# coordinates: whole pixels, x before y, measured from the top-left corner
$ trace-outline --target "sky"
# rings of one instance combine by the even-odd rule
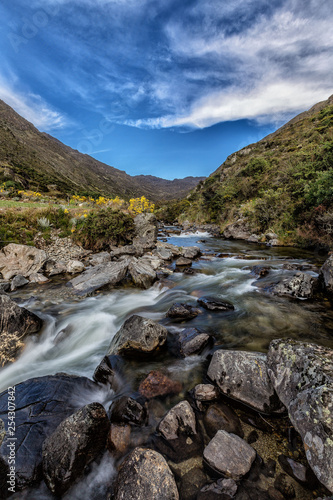
[[[332,0],[28,0],[11,0],[0,5],[0,97],[39,129],[52,135],[71,147],[132,175],[149,174],[171,179],[189,176],[206,176],[213,172],[230,154],[272,132],[295,115],[333,94],[333,15]]]

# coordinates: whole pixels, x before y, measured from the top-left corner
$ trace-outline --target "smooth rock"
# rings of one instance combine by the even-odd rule
[[[208,377],[215,382],[221,391],[226,395],[243,403],[260,412],[269,413],[280,412],[283,408],[274,390],[274,387],[267,373],[266,360],[266,355],[261,353],[252,352],[236,351],[218,350],[214,354],[208,369]]]
[[[160,396],[165,396],[171,394],[178,394],[182,389],[182,385],[180,382],[174,381],[159,371],[153,369],[148,375],[140,384],[139,389],[139,393],[147,399],[151,399]]]
[[[125,454],[130,444],[131,429],[130,425],[121,425],[111,424],[111,425],[107,440],[107,447],[110,452],[113,456],[117,457],[121,456]]]
[[[223,430],[219,430],[214,437],[209,443],[204,450],[203,456],[208,465],[216,472],[222,474],[235,480],[240,480],[244,475],[248,473],[256,457],[256,451],[242,439],[234,434],[230,434]]]
[[[77,295],[86,295],[91,293],[106,286],[110,287],[120,282],[125,278],[128,266],[127,261],[123,262],[111,262],[107,264],[101,264],[88,269],[78,276],[74,278],[67,283],[67,286],[70,287],[72,292]]]
[[[24,276],[20,275],[16,275],[12,280],[10,285],[10,289],[11,291],[15,291],[16,289],[21,287],[29,283],[29,279],[28,281]]]
[[[155,353],[165,344],[167,336],[167,332],[166,328],[150,319],[144,318],[140,316],[134,315],[125,321],[125,322],[115,335],[112,340],[109,348],[108,355],[113,354],[119,354],[124,356],[139,355],[150,355]]]
[[[4,247],[0,252],[0,271],[4,279],[9,279],[17,275],[21,275],[28,278],[32,273],[38,272],[43,266],[47,259],[47,254],[42,250],[30,246],[11,243]]]
[[[164,457],[154,450],[141,448],[135,448],[125,460],[120,467],[115,486],[114,500],[178,500],[179,496],[174,477]]]
[[[180,257],[176,260],[176,266],[191,266],[192,264],[192,260],[188,258]]]
[[[194,318],[198,315],[200,311],[199,309],[194,307],[189,304],[179,303],[174,303],[168,311],[167,310],[166,316],[175,319],[182,321],[183,320],[189,320]]]
[[[105,446],[108,432],[110,427],[110,423],[104,408],[100,403],[92,403],[85,406],[72,415],[63,420],[52,434],[43,442],[43,471],[44,479],[49,489],[56,495],[63,495],[83,473],[85,467],[96,458]]]
[[[233,305],[229,301],[215,297],[202,297],[198,299],[198,304],[208,310],[213,311],[228,311],[233,310],[235,309]]]
[[[135,425],[140,426],[144,425],[147,419],[147,412],[146,408],[137,401],[130,397],[126,396],[121,397],[113,402],[110,409],[111,415],[111,423],[127,424],[131,424]]]
[[[184,357],[200,354],[212,341],[212,337],[206,333],[199,330],[195,328],[186,328],[181,332],[175,335],[176,339],[172,350],[179,356]]]
[[[66,268],[66,272],[71,274],[75,274],[80,273],[84,271],[85,267],[83,263],[77,260],[70,260],[67,264]]]
[[[260,236],[256,235],[257,234],[252,234],[247,240],[248,242],[253,243],[258,243],[260,240],[261,239]]]
[[[299,272],[290,279],[286,279],[276,285],[272,289],[272,293],[279,295],[286,295],[291,297],[302,298],[304,299],[313,297],[318,287],[318,279],[314,277],[309,274]]]
[[[232,408],[224,404],[220,403],[214,403],[208,407],[204,416],[203,420],[206,431],[209,437],[213,438],[218,430],[223,430],[227,432],[235,434],[242,438],[244,437],[244,434],[239,417],[237,415]]]
[[[333,253],[324,263],[320,270],[320,278],[321,280],[324,284],[325,289],[329,292],[333,292]]]

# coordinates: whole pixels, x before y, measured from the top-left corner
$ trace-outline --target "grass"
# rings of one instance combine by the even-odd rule
[[[56,206],[56,204],[54,204],[47,202],[41,203],[43,202],[33,202],[31,201],[27,202],[8,200],[0,200],[0,207],[7,208],[18,208],[22,209],[35,208],[45,208],[49,206]]]

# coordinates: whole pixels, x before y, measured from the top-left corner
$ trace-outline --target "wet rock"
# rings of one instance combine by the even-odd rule
[[[207,481],[207,477],[201,468],[197,467],[192,469],[185,474],[183,476],[181,480],[180,487],[180,498],[183,500],[196,500],[198,492]]]
[[[244,433],[239,418],[232,408],[228,406],[221,403],[214,403],[208,407],[204,416],[203,422],[207,433],[210,438],[214,437],[217,431],[222,430],[226,431],[226,432],[235,434],[242,438],[244,437]]]
[[[154,248],[156,245],[158,231],[157,228],[157,220],[155,215],[151,213],[141,213],[134,218],[135,230],[135,236],[133,240],[133,245],[139,245],[145,249]]]
[[[204,411],[205,407],[204,403],[209,403],[216,400],[219,395],[218,391],[216,387],[210,384],[197,384],[191,392],[191,394],[195,401],[197,407],[200,411]]]
[[[86,295],[104,287],[109,286],[111,287],[120,282],[125,278],[128,266],[126,261],[124,262],[111,262],[107,264],[102,264],[92,267],[68,282],[66,286],[70,287],[72,292],[77,295]]]
[[[181,320],[189,320],[194,318],[199,314],[200,310],[188,304],[180,303],[174,303],[168,311],[167,310],[166,316],[174,319]]]
[[[56,261],[52,259],[48,259],[44,266],[45,271],[50,277],[53,276],[67,272],[67,267],[66,262],[61,260],[57,261]]]
[[[135,285],[136,285],[142,288],[147,289],[152,285],[157,278],[155,270],[146,262],[140,260],[132,259],[128,266],[128,271]]]
[[[111,425],[107,440],[107,447],[111,454],[116,457],[119,457],[125,454],[130,444],[131,430],[130,425],[121,425],[111,424]]]
[[[192,247],[184,247],[182,251],[182,256],[187,259],[194,259],[200,255],[200,251],[199,247],[194,246]]]
[[[205,448],[203,455],[206,462],[214,471],[235,480],[241,479],[244,475],[248,473],[256,457],[256,453],[254,449],[238,436],[229,433],[223,430],[219,430],[214,437]]]
[[[325,262],[321,268],[320,271],[320,279],[323,283],[327,291],[332,293],[333,291],[333,253]]]
[[[206,333],[198,329],[194,328],[186,328],[181,332],[175,335],[175,341],[173,346],[171,350],[177,355],[183,357],[200,354],[211,342],[212,345],[212,337]]]
[[[240,218],[237,222],[230,224],[225,228],[223,233],[223,237],[227,239],[235,239],[246,240],[250,238],[251,234],[251,233],[245,221],[241,219]]]
[[[261,353],[252,352],[219,350],[214,353],[208,371],[208,377],[217,384],[219,388],[224,394],[249,406],[257,411],[269,414],[269,413],[280,412],[283,408],[274,390],[274,387],[268,376],[266,365],[266,355]]]
[[[181,257],[176,260],[176,266],[191,266],[192,264],[192,260],[188,258]]]
[[[137,354],[148,355],[156,353],[166,342],[167,334],[166,328],[150,319],[144,318],[140,316],[134,315],[125,321],[125,322],[115,335],[110,344],[108,355],[113,354],[119,354],[124,356],[139,355]]]
[[[28,281],[24,276],[20,275],[16,275],[12,280],[10,285],[10,289],[11,291],[15,291],[16,289],[21,287],[29,283],[29,279]]]
[[[24,308],[20,307],[5,294],[0,294],[0,366],[3,366],[6,362],[13,362],[18,352],[23,346],[23,339],[28,335],[36,333],[40,331],[43,325],[43,321],[38,316]]]
[[[172,380],[159,371],[155,370],[150,372],[146,378],[140,384],[139,389],[139,393],[147,399],[151,399],[160,396],[165,396],[171,394],[178,394],[182,389],[182,383]]]
[[[95,266],[101,264],[105,264],[109,262],[110,262],[111,258],[110,253],[105,251],[104,252],[100,252],[89,256],[89,264],[93,266]]]
[[[276,489],[281,492],[284,498],[286,499],[290,499],[295,498],[296,495],[294,487],[288,478],[285,474],[281,473],[282,474],[279,474],[275,480],[274,485],[275,489]]]
[[[262,278],[268,275],[270,270],[270,268],[269,267],[257,266],[253,266],[251,269],[251,275],[256,277],[258,279]]]
[[[36,283],[41,284],[45,283],[49,281],[43,274],[39,273],[32,273],[29,277],[29,281],[32,283]]]
[[[1,280],[0,278],[0,294],[8,292],[11,290],[11,283],[9,281]]]
[[[279,295],[286,295],[291,297],[302,298],[304,299],[313,297],[318,287],[318,279],[314,277],[309,274],[299,272],[290,279],[286,279],[276,285],[272,289],[272,293]]]
[[[113,355],[105,356],[95,370],[93,377],[93,380],[98,383],[108,384],[112,390],[117,391],[121,385],[122,375],[122,360],[119,356]]]
[[[187,401],[181,401],[168,412],[159,424],[157,430],[160,435],[156,440],[156,445],[161,452],[172,460],[176,462],[186,459],[198,453],[202,446],[201,439],[197,431],[197,427],[196,418],[193,410]]]
[[[85,267],[83,263],[77,260],[70,260],[67,264],[66,268],[66,272],[71,274],[75,274],[80,273],[84,271]]]
[[[30,246],[11,243],[4,247],[0,252],[0,271],[4,279],[9,279],[17,275],[21,275],[28,278],[33,273],[38,272],[43,266],[47,259],[45,251]]]
[[[238,489],[237,483],[233,479],[229,478],[230,479],[219,479],[215,482],[207,485],[202,488],[198,494],[197,500],[229,500],[234,499]]]
[[[222,299],[214,297],[200,297],[202,298],[198,299],[198,304],[208,310],[213,311],[228,311],[233,310],[235,309],[233,305],[229,301]]]
[[[303,441],[307,459],[316,476],[329,490],[333,492],[333,429],[332,425],[333,417],[333,350],[314,344],[298,342],[290,339],[279,339],[271,342],[267,358],[268,372],[279,398],[287,407],[290,419],[295,428],[300,434]]]
[[[178,500],[179,496],[174,477],[165,459],[157,452],[151,449],[135,448],[125,460],[120,467],[115,486],[114,500],[146,500],[150,499],[167,500]]]
[[[127,424],[131,424],[141,426],[145,424],[147,419],[147,412],[146,408],[137,401],[130,397],[126,396],[122,396],[122,397],[112,403],[110,411],[111,413],[111,423]]]
[[[42,475],[42,445],[46,437],[50,435],[64,419],[78,410],[82,404],[84,396],[95,392],[99,387],[87,378],[67,375],[55,375],[31,379],[15,386],[15,420],[16,426],[15,435],[16,439],[16,490],[19,491],[41,479]],[[0,447],[0,484],[6,484],[8,469],[8,435],[4,439]],[[8,400],[9,394],[6,390],[0,396],[0,418],[4,423],[5,429],[8,429]]]
[[[158,253],[159,252],[163,249],[165,249],[169,250],[172,254],[173,257],[176,257],[182,255],[180,247],[167,243],[157,242],[156,249],[154,252]]]
[[[44,479],[49,489],[56,495],[63,495],[82,474],[85,467],[96,458],[105,446],[110,423],[104,408],[100,403],[92,403],[85,406],[78,411],[61,422],[52,434],[44,440],[43,449],[43,471]]]
[[[305,487],[309,489],[314,489],[318,483],[317,479],[311,469],[300,463],[284,455],[280,455],[278,458],[281,468],[290,476],[298,482]]]

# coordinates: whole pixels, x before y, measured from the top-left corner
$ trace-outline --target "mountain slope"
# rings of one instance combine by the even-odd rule
[[[186,195],[202,178],[189,178],[170,181],[151,176],[129,176],[125,172],[100,162],[65,145],[48,134],[39,132],[33,125],[18,114],[9,106],[0,99],[0,167],[0,181],[11,179],[24,187],[47,191],[47,186],[54,185],[62,192],[113,196],[118,195],[124,198],[134,197],[144,195],[153,201],[163,199],[168,200]]]
[[[269,230],[275,231],[281,240],[288,243],[304,240],[321,240],[330,243],[333,233],[333,95],[328,100],[317,104],[308,111],[299,115],[275,132],[255,144],[250,145],[231,155],[227,159],[206,181],[199,184],[187,199],[188,205],[185,216],[200,221],[219,223],[222,227],[241,218],[251,231],[259,233]]]

